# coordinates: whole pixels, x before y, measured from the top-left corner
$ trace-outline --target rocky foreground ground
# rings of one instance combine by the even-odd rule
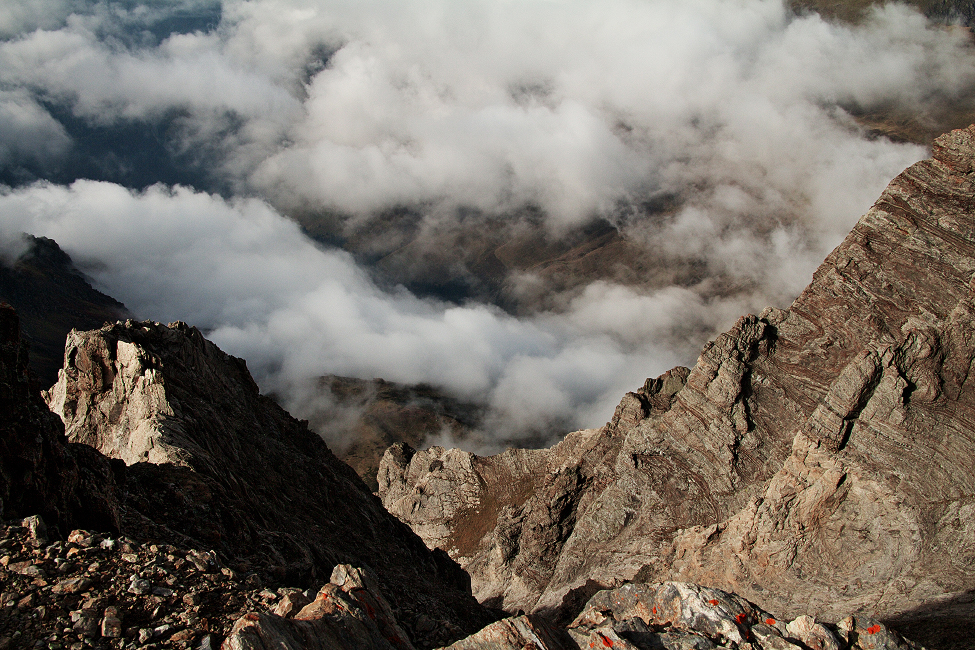
[[[57,650],[164,648],[207,650],[337,650],[344,647],[377,650],[413,650],[414,646],[369,572],[339,564],[328,583],[318,590],[262,587],[256,574],[242,575],[220,564],[215,553],[74,530],[63,540],[50,540],[42,518],[34,516],[0,529],[0,647]],[[734,594],[685,583],[631,584],[597,593],[568,627],[557,627],[542,617],[522,615],[503,619],[448,647],[454,650],[585,650],[611,648],[622,650],[707,650],[711,648],[737,648],[741,650],[906,650],[921,648],[874,620],[851,616],[829,627],[808,616],[783,621]],[[435,620],[422,616],[410,626],[430,638],[450,638],[454,630],[439,630]]]

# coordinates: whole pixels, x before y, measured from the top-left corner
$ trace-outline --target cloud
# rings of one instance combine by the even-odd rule
[[[25,162],[46,163],[56,161],[65,154],[71,145],[71,141],[62,125],[57,121],[27,93],[22,90],[5,91],[0,89],[0,167],[14,167]]]
[[[155,186],[138,193],[109,182],[41,183],[5,190],[0,200],[0,241],[11,242],[23,231],[55,238],[108,291],[140,316],[200,324],[222,347],[247,358],[264,386],[306,404],[300,386],[323,373],[433,384],[491,404],[493,432],[505,437],[605,422],[622,392],[677,363],[691,363],[702,342],[748,311],[787,305],[892,177],[925,154],[924,148],[867,135],[854,116],[894,108],[923,120],[975,95],[975,57],[967,34],[936,28],[905,6],[887,4],[858,26],[831,24],[814,15],[795,16],[778,0],[416,0],[234,0],[142,4],[32,0],[0,10],[0,172],[35,162],[48,168],[84,150],[77,123],[110,131],[120,125],[164,126],[165,151],[206,152],[206,166],[226,198],[196,188]],[[608,267],[585,285],[527,306],[518,319],[488,304],[448,304],[375,283],[350,254],[313,244],[286,214],[338,238],[394,239],[381,218],[396,208],[408,208],[400,238],[426,238],[419,250],[437,251],[467,275],[464,246],[450,244],[489,227],[533,216],[551,241],[597,218],[609,222],[652,264],[691,269],[677,285],[617,281]],[[552,292],[543,275],[523,269],[509,281],[529,297]]]
[[[586,297],[577,323],[558,317],[519,320],[487,305],[458,306],[417,298],[405,291],[381,292],[345,252],[321,249],[305,237],[297,226],[257,199],[228,201],[184,188],[153,187],[139,193],[105,182],[77,181],[69,187],[42,183],[0,194],[0,212],[10,233],[24,231],[56,239],[103,290],[123,301],[135,314],[165,322],[182,318],[207,330],[210,338],[230,353],[245,357],[264,388],[281,393],[292,406],[312,408],[306,392],[308,381],[326,372],[409,383],[424,382],[444,387],[456,395],[490,402],[497,431],[514,437],[526,429],[545,430],[554,419],[566,424],[600,424],[587,412],[595,403],[619,399],[622,378],[631,384],[649,372],[662,372],[677,357],[671,351],[611,337],[618,324],[589,316],[601,300],[607,308],[616,303],[615,296]],[[625,369],[633,353],[652,358],[638,368]],[[672,329],[675,318],[663,315],[659,331]],[[684,298],[665,298],[665,309]],[[645,326],[643,332],[657,334],[653,327]],[[640,300],[631,292],[630,304]]]

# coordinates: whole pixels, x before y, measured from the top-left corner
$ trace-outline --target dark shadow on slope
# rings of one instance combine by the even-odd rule
[[[955,596],[949,599],[928,604],[883,621],[887,625],[908,638],[919,643],[929,650],[969,650],[972,646],[972,632],[975,621],[975,589]]]

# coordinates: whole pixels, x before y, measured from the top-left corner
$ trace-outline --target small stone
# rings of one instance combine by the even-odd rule
[[[115,607],[107,607],[104,612],[104,617],[101,623],[101,632],[103,637],[114,638],[120,638],[122,635],[122,625],[121,620]]]
[[[415,624],[415,628],[418,633],[425,634],[431,632],[437,628],[437,623],[432,618],[422,613],[417,619]]]
[[[179,642],[192,641],[196,635],[196,634],[193,630],[185,629],[175,633],[169,637],[169,642]]]
[[[131,564],[135,564],[139,563],[139,558],[137,554],[133,553],[123,553],[121,556],[122,560],[126,562]]]
[[[130,593],[138,595],[144,595],[149,593],[153,589],[151,584],[148,580],[137,578],[131,582],[131,583],[127,590]]]
[[[58,594],[80,593],[86,591],[91,585],[91,581],[85,578],[70,578],[59,582],[52,588],[52,592]]]
[[[152,587],[151,591],[153,595],[162,597],[167,598],[173,595],[173,590],[165,587],[157,586],[156,587]]]
[[[42,544],[47,543],[48,539],[47,535],[48,533],[47,526],[39,515],[34,515],[24,519],[21,525],[27,529],[30,539],[35,542]]]
[[[305,594],[299,592],[295,593],[288,593],[283,596],[274,609],[272,613],[285,618],[289,618],[299,611],[311,601]]]
[[[201,603],[201,598],[199,594],[195,593],[186,593],[182,598],[183,603],[187,606],[190,607],[198,605]]]

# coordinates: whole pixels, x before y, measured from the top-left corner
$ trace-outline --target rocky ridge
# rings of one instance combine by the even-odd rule
[[[509,611],[575,612],[595,590],[629,580],[690,580],[731,590],[790,617],[812,610],[835,622],[851,611],[898,619],[909,628],[912,610],[926,602],[958,596],[975,587],[975,555],[971,553],[972,519],[975,396],[968,381],[975,348],[972,294],[975,285],[975,126],[936,139],[932,159],[917,163],[893,180],[878,201],[816,273],[811,284],[788,310],[768,309],[759,316],[747,316],[705,348],[693,369],[677,369],[624,397],[612,422],[600,430],[575,433],[548,451],[510,451],[490,459],[435,448],[421,453],[400,446],[388,451],[380,467],[380,493],[387,508],[470,570],[477,596]]]
[[[369,534],[389,534],[389,527],[360,515],[356,523],[367,531],[342,530],[361,546],[359,558],[375,568],[336,563],[322,587],[275,586],[274,548],[246,548],[230,536],[223,519],[253,496],[227,491],[206,471],[210,463],[232,474],[241,470],[206,441],[206,429],[189,430],[195,376],[201,383],[223,362],[245,369],[186,326],[127,322],[71,337],[55,404],[73,409],[72,436],[88,430],[93,444],[103,440],[117,452],[138,445],[167,454],[127,465],[84,444],[67,442],[50,413],[45,417],[36,387],[24,373],[27,355],[12,310],[3,307],[0,376],[11,411],[4,411],[4,443],[35,451],[31,456],[4,456],[5,470],[12,460],[28,472],[5,472],[10,495],[20,495],[40,469],[52,487],[30,503],[7,499],[5,514],[13,515],[35,505],[59,518],[50,531],[39,515],[7,521],[0,531],[0,649],[62,650],[159,648],[245,650],[410,650],[453,642],[452,649],[549,650],[620,646],[642,650],[707,648],[774,649],[903,650],[916,647],[878,622],[852,618],[830,628],[807,616],[776,626],[772,617],[736,595],[685,583],[628,584],[616,590],[597,592],[577,619],[566,628],[536,615],[507,618],[468,635],[452,620],[471,625],[462,615],[471,598],[424,572],[424,566],[393,565],[408,544],[391,537],[369,548]],[[100,532],[66,528],[100,499],[113,530]],[[336,557],[347,551],[313,528],[301,540],[312,553],[323,546]],[[222,432],[243,456],[253,452],[234,419],[227,417]],[[267,511],[249,514],[244,535],[274,530]],[[581,460],[591,453],[598,438],[590,432],[569,438]],[[201,546],[199,511],[206,512],[217,535]],[[661,404],[670,381],[650,382],[651,402]],[[234,400],[245,399],[230,372],[223,390]],[[322,564],[311,564],[303,578],[322,585]],[[71,473],[44,473],[54,457]],[[330,502],[325,516],[349,516],[343,507]],[[269,478],[250,477],[256,490],[266,489]],[[133,373],[133,359],[156,373]],[[221,407],[220,388],[211,386],[216,406]],[[273,441],[281,432],[269,427],[265,436]],[[170,432],[168,417],[184,425]],[[27,419],[11,417],[21,410],[32,416]],[[19,438],[43,445],[39,450]]]
[[[136,648],[322,650],[348,649],[401,650],[442,645],[465,634],[458,626],[439,617],[450,607],[422,592],[431,585],[415,584],[411,594],[396,588],[396,572],[374,556],[367,557],[382,573],[338,563],[321,589],[264,585],[273,575],[250,554],[219,538],[210,539],[220,548],[182,545],[171,540],[194,541],[192,510],[209,503],[218,517],[227,505],[218,500],[203,500],[184,472],[217,461],[212,446],[202,445],[172,455],[178,465],[156,456],[158,464],[107,459],[89,445],[67,442],[26,371],[26,351],[13,309],[0,309],[0,375],[5,403],[3,441],[9,449],[27,449],[32,454],[4,454],[5,514],[12,515],[34,506],[56,518],[50,530],[40,515],[10,520],[0,527],[0,649],[69,650]],[[58,395],[75,409],[74,436],[86,421],[103,427],[124,422],[145,436],[130,441],[165,453],[179,449],[180,437],[165,430],[165,417],[186,417],[187,397],[176,403],[176,380],[192,375],[168,346],[196,348],[194,371],[206,378],[203,362],[240,364],[185,327],[129,322],[72,337]],[[647,606],[632,605],[610,621],[606,615],[620,599],[615,593],[598,593],[583,616],[565,630],[541,618],[518,616],[492,624],[450,646],[454,648],[552,649],[618,645],[628,649],[750,647],[736,642],[751,635],[754,626],[726,603],[758,611],[737,597],[711,590],[707,612],[696,612],[703,588],[692,585],[628,585],[625,589],[638,589]],[[872,634],[884,629],[884,645],[857,645],[848,634],[840,648],[914,648],[876,623]],[[66,527],[93,514],[85,510],[100,502],[104,512],[93,511],[114,529],[100,532]],[[133,392],[132,358],[160,371],[143,380],[159,389]],[[157,410],[142,408],[143,420],[135,421],[135,405],[116,400],[155,395]],[[125,427],[104,430],[115,451],[126,447]],[[463,598],[463,593],[453,592],[421,573],[447,598]],[[368,550],[396,556],[396,539],[389,539],[383,547]],[[96,353],[106,351],[115,335],[115,366]],[[178,517],[171,511],[174,495],[191,514]],[[803,648],[784,640],[751,648]],[[665,602],[676,614],[669,619],[656,617]],[[670,601],[646,594],[669,589]],[[410,599],[427,606],[422,612],[409,604]],[[206,485],[205,468],[195,480]],[[137,344],[136,353],[118,343]],[[34,499],[9,498],[26,492]],[[186,495],[190,488],[196,491],[196,502]],[[61,463],[49,473],[52,459]]]
[[[0,307],[0,383],[2,390],[0,485],[5,518],[39,514],[51,524],[55,540],[74,528],[102,531],[104,536],[209,551],[226,568],[273,587],[316,588],[328,580],[336,564],[351,563],[375,571],[377,587],[422,648],[462,637],[495,618],[469,595],[469,578],[442,552],[431,553],[407,527],[389,515],[352,470],[333,456],[321,439],[258,392],[242,361],[225,355],[192,327],[128,321],[72,337],[56,394],[60,408],[69,410],[69,436],[86,442],[70,442],[61,420],[47,409],[27,369],[27,348],[12,308]],[[412,627],[421,615],[435,622],[432,633],[418,634]],[[96,446],[128,459],[130,463],[101,454]]]

